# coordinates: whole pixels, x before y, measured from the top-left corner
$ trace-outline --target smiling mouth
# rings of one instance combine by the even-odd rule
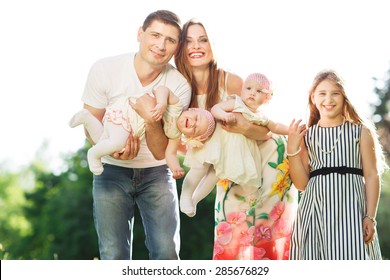
[[[191,58],[200,58],[204,57],[205,54],[200,52],[195,52],[197,53],[190,53],[189,56]]]
[[[163,53],[153,50],[150,51],[152,52],[154,56],[163,57],[165,56],[165,53]]]
[[[332,105],[324,105],[323,107],[328,110],[330,110],[334,108],[334,106]]]

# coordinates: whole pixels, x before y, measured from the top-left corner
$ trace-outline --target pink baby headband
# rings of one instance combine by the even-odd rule
[[[267,77],[263,74],[259,73],[252,73],[246,78],[245,83],[248,81],[254,81],[258,83],[262,88],[262,90],[263,92],[272,94],[273,93],[271,89],[271,84]]]
[[[206,140],[211,136],[215,129],[215,120],[211,113],[207,110],[198,108],[191,108],[188,110],[193,110],[198,111],[206,116],[208,121],[208,126],[206,132],[202,135],[198,136],[195,138],[190,138],[185,141],[187,147],[191,149],[196,148],[200,148],[204,145],[202,141]]]
[[[206,131],[204,134],[197,137],[196,138],[201,141],[203,141],[210,137],[211,136],[215,129],[215,120],[212,114],[207,110],[199,108],[191,108],[191,110],[193,110],[198,111],[206,116],[208,121],[208,126]]]

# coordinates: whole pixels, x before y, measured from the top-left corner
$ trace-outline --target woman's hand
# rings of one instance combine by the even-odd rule
[[[259,125],[253,124],[246,119],[245,118],[241,113],[235,112],[234,111],[235,123],[223,123],[222,126],[223,129],[230,132],[243,134],[245,136],[251,139],[256,140],[267,140],[271,138],[271,136],[267,127]]]

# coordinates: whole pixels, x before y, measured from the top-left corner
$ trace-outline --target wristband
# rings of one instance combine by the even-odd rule
[[[366,214],[363,218],[363,219],[367,218],[373,222],[373,223],[375,227],[377,223],[375,218],[371,216]]]
[[[301,152],[301,147],[299,147],[299,149],[294,153],[290,154],[286,152],[286,155],[289,157],[293,157],[297,155]]]

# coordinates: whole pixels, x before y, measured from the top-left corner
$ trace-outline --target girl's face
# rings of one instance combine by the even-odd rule
[[[208,121],[207,116],[206,116],[199,111],[190,109],[189,110],[183,111],[179,118],[178,117],[177,126],[178,128],[186,137],[191,138],[195,138],[202,135],[206,133],[208,126]]]
[[[210,43],[205,30],[202,26],[198,24],[194,24],[189,27],[186,40],[187,44],[187,48],[186,50],[187,56],[189,63],[192,67],[208,65],[213,58],[213,55]]]
[[[326,121],[330,121],[331,123],[338,124],[343,117],[344,95],[334,82],[326,79],[318,84],[315,90],[312,94],[311,97],[313,103],[319,111],[321,120]]]
[[[244,83],[243,88],[241,93],[241,97],[244,102],[249,109],[254,112],[258,109],[258,107],[265,103],[269,100],[270,96],[270,94],[262,91],[262,88],[260,84],[254,81],[250,80]]]

